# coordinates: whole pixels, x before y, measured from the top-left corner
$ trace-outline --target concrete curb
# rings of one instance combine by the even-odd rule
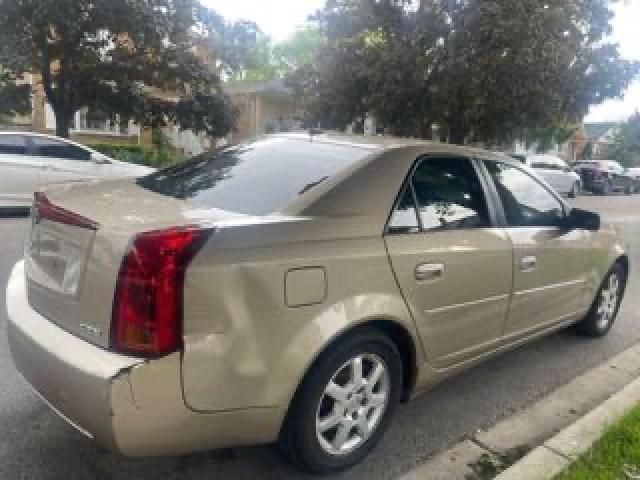
[[[632,409],[640,404],[640,378],[631,383],[615,395],[537,448],[511,467],[498,476],[495,480],[544,480],[551,479],[564,470],[582,454],[586,452],[602,435],[606,428]]]
[[[496,480],[541,480],[551,478],[568,466],[578,455],[588,449],[600,436],[605,427],[640,402],[640,344],[637,344],[557,389],[531,406],[514,415],[499,422],[488,430],[479,431],[447,450],[438,454],[423,465],[402,476],[397,480],[462,480],[474,477],[472,465],[488,460],[500,465],[503,461],[503,457],[515,448],[531,450],[526,456],[498,476]]]

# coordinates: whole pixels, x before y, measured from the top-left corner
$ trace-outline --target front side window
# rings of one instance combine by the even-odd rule
[[[63,141],[41,137],[33,137],[32,140],[37,155],[45,157],[50,157],[55,158],[86,161],[90,159],[90,152],[74,145]]]
[[[520,169],[504,163],[490,161],[486,161],[485,165],[488,170],[497,190],[503,206],[508,227],[515,227],[556,226],[564,216],[564,209],[562,203],[537,181]]]
[[[0,154],[26,155],[26,141],[24,136],[18,135],[0,135]]]
[[[416,168],[405,193],[391,219],[390,230],[397,230],[401,227],[410,231],[414,229],[415,215],[413,196],[409,195],[413,189],[420,225],[423,231],[434,231],[490,227],[491,223],[486,200],[481,183],[470,160],[456,157],[424,158]]]

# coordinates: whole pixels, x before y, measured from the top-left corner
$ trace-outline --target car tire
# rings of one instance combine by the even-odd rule
[[[633,194],[634,190],[634,189],[631,185],[627,185],[624,190],[624,192],[626,195],[630,195]]]
[[[607,196],[611,194],[613,190],[613,186],[610,180],[606,180],[602,187],[601,193],[603,194],[601,195]]]
[[[623,265],[618,261],[609,271],[605,277],[587,314],[583,320],[576,325],[578,332],[587,336],[594,337],[601,337],[607,334],[610,330],[616,318],[625,289],[627,278],[627,272]]]
[[[401,356],[395,344],[381,332],[373,328],[362,328],[340,339],[320,356],[307,374],[295,395],[283,427],[279,441],[280,448],[292,461],[305,470],[314,473],[325,474],[345,469],[359,462],[373,449],[386,430],[401,396],[403,373]],[[359,367],[361,376],[356,373]]]
[[[579,195],[580,191],[580,184],[579,182],[575,182],[573,185],[571,190],[568,195],[570,199],[571,198],[575,198]]]

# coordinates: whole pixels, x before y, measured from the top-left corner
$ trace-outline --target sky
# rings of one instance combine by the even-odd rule
[[[274,41],[284,40],[306,21],[307,17],[318,9],[323,7],[325,0],[202,0],[202,2],[215,10],[229,20],[246,19],[255,21]],[[615,16],[613,25],[614,29],[613,38],[620,46],[623,58],[640,60],[640,0],[624,0],[614,7]],[[586,119],[587,122],[620,121],[625,119],[640,108],[640,78],[630,86],[623,100],[613,99],[592,108]]]

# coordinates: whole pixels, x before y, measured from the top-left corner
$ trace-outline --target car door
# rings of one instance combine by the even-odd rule
[[[31,138],[35,154],[45,166],[44,176],[47,183],[52,183],[83,179],[98,178],[104,176],[103,166],[91,161],[91,152],[64,140],[47,137],[36,137]]]
[[[530,157],[528,164],[538,175],[551,185],[554,189],[558,188],[557,170],[552,161],[550,161],[548,157],[544,155],[538,155]]]
[[[15,134],[1,134],[0,139],[0,206],[23,206],[30,205],[33,193],[43,180],[44,164],[36,157],[30,155],[25,135]]]
[[[405,185],[390,219],[385,238],[390,260],[400,288],[411,311],[432,364],[437,368],[450,366],[481,354],[494,346],[502,334],[512,287],[512,246],[507,234],[501,229],[496,227],[493,206],[487,202],[485,188],[478,175],[473,161],[467,158],[443,156],[427,156],[418,160]]]
[[[607,168],[609,172],[610,172],[614,179],[615,188],[618,190],[622,190],[629,193],[632,193],[633,187],[633,179],[618,162],[614,161],[608,161],[607,164]]]
[[[486,160],[484,164],[503,210],[505,229],[514,245],[514,278],[513,293],[505,332],[506,336],[530,333],[555,323],[576,319],[584,313],[591,300],[587,281],[590,273],[591,255],[591,233],[584,230],[569,230],[561,226],[569,210],[561,199],[550,191],[531,174],[515,164]]]
[[[561,158],[556,159],[558,165],[559,187],[557,191],[564,194],[571,192],[577,179],[574,173],[567,163]]]

